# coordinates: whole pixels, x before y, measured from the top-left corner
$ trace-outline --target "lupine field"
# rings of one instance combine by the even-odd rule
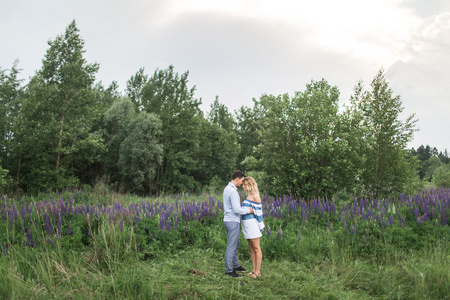
[[[142,198],[131,196],[94,195],[75,188],[18,199],[3,197],[0,207],[0,240],[2,248],[0,258],[0,299],[61,297],[68,298],[207,298],[257,298],[390,299],[450,299],[449,249],[450,233],[448,220],[450,213],[450,189],[428,189],[412,195],[404,195],[391,199],[356,198],[347,201],[322,199],[304,200],[286,196],[262,198],[266,228],[261,239],[263,255],[263,276],[259,279],[247,278],[237,279],[223,276],[223,258],[226,247],[226,237],[223,226],[223,203],[220,195],[176,195],[157,198]],[[239,253],[242,264],[251,269],[251,262],[246,241],[241,237]]]

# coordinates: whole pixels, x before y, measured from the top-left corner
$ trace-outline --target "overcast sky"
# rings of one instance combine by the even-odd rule
[[[87,61],[101,64],[97,79],[107,86],[113,81],[117,81],[122,92],[125,88],[126,81],[142,67],[151,76],[157,68],[166,69],[171,63],[179,74],[189,71],[189,84],[197,86],[196,97],[202,99],[202,110],[207,112],[216,95],[232,112],[242,105],[253,106],[252,98],[258,98],[263,94],[281,94],[304,90],[309,81],[325,79],[339,88],[341,105],[348,101],[354,86],[361,79],[368,90],[370,83],[380,69],[384,69],[395,95],[400,95],[405,109],[404,117],[415,112],[419,131],[410,145],[416,148],[422,144],[450,150],[450,30],[450,0],[316,0],[312,1],[290,0],[163,0],[159,1],[143,0],[79,0],[75,1],[35,0],[0,1],[0,68],[9,69],[17,58],[25,81],[40,68],[50,40],[63,33],[70,22],[75,20],[85,43]]]

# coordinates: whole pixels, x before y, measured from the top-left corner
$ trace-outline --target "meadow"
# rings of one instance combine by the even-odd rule
[[[0,204],[0,299],[46,299],[50,298],[77,299],[356,299],[450,299],[450,232],[448,220],[450,213],[450,189],[431,188],[412,195],[403,195],[390,199],[358,198],[343,200],[313,199],[297,199],[289,196],[263,197],[265,230],[261,242],[263,257],[262,276],[256,279],[247,276],[232,278],[224,275],[224,258],[226,243],[221,195],[167,195],[156,198],[150,198],[82,190],[74,188],[15,199],[3,197]],[[241,264],[251,270],[251,261],[247,243],[241,236],[239,252]]]

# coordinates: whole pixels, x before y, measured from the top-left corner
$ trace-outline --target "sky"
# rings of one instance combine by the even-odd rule
[[[253,107],[253,99],[265,94],[277,95],[305,90],[308,83],[325,79],[330,85],[339,87],[341,108],[347,103],[358,81],[362,81],[367,90],[380,69],[384,70],[394,95],[400,95],[404,107],[403,120],[413,113],[418,120],[414,140],[408,145],[417,149],[421,145],[429,145],[441,151],[450,150],[450,97],[447,91],[450,84],[450,0],[316,0],[312,1],[290,0],[134,0],[64,0],[22,0],[12,1],[0,0],[0,68],[10,69],[16,59],[25,83],[40,68],[50,40],[63,33],[74,19],[85,42],[85,57],[89,63],[99,63],[100,68],[96,78],[106,87],[116,80],[120,91],[125,91],[126,81],[142,67],[150,76],[158,69],[166,69],[172,64],[179,75],[188,71],[190,87],[196,86],[195,97],[202,100],[202,111],[207,112],[216,97],[233,112],[243,105]]]

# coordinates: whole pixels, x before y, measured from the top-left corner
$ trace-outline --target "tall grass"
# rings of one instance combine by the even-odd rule
[[[247,277],[236,279],[225,276],[223,259],[226,245],[226,236],[222,221],[224,209],[219,197],[207,195],[166,195],[157,199],[105,193],[89,193],[74,189],[19,199],[3,199],[0,208],[1,219],[0,228],[0,299],[24,298],[105,299],[280,299],[450,299],[450,265],[448,213],[450,191],[443,189],[426,190],[415,195],[403,195],[396,199],[359,199],[338,203],[324,199],[305,200],[288,197],[263,198],[266,229],[261,240],[263,259],[262,277],[255,279]],[[250,268],[251,260],[246,241],[241,237],[239,255],[243,266]]]

